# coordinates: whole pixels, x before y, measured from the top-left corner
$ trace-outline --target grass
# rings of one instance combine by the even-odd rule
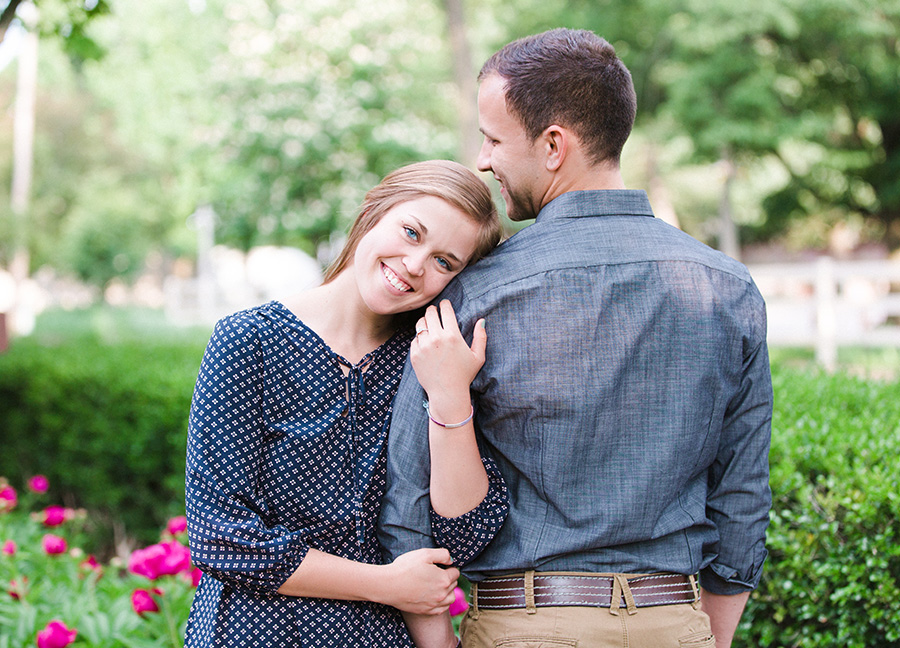
[[[900,379],[900,347],[840,347],[838,353],[836,373],[842,373],[861,378],[883,382],[891,382]],[[782,367],[816,373],[822,370],[816,361],[814,348],[810,347],[774,347],[769,349],[772,367]]]
[[[54,309],[48,310],[38,316],[35,329],[29,337],[36,343],[48,346],[55,346],[74,340],[89,338],[112,344],[140,342],[194,345],[204,345],[211,333],[213,327],[177,327],[168,322],[162,310],[136,307],[122,308],[100,305],[74,310]]]

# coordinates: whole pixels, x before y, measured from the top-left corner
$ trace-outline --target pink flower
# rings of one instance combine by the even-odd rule
[[[6,484],[0,484],[0,513],[13,510],[17,504],[17,494],[14,488]]]
[[[22,595],[26,594],[28,578],[23,576],[21,579],[12,579],[10,582],[10,588],[9,593],[12,598],[16,600],[20,600]]]
[[[67,544],[64,538],[51,534],[45,534],[42,540],[42,545],[45,552],[50,555],[64,553],[67,549]]]
[[[56,506],[49,506],[44,509],[42,523],[48,527],[53,527],[61,525],[68,519],[69,515],[67,511],[64,507]]]
[[[191,568],[189,548],[175,541],[170,541],[148,546],[144,549],[134,551],[129,560],[128,570],[133,573],[147,577],[151,580],[155,580],[161,576],[177,574],[183,572],[188,572]]]
[[[28,489],[34,493],[41,494],[46,493],[49,487],[49,480],[43,475],[34,475],[28,480],[27,485]]]
[[[170,519],[167,524],[166,531],[170,534],[174,536],[184,533],[187,529],[187,522],[185,516],[177,516]]]
[[[153,612],[159,612],[160,608],[153,597],[153,594],[162,595],[162,591],[156,588],[150,591],[141,589],[136,589],[132,594],[132,607],[137,614],[143,616],[144,613]]]
[[[57,620],[49,621],[47,626],[37,634],[37,644],[38,648],[64,648],[74,642],[77,634],[76,630],[67,628],[63,622]]]
[[[465,592],[460,587],[456,587],[454,591],[454,600],[450,605],[449,610],[450,616],[456,616],[465,613],[469,607],[468,601],[467,603]]]
[[[202,576],[202,572],[199,568],[195,567],[188,572],[182,572],[181,576],[182,576],[185,581],[191,583],[191,586],[195,588],[198,587],[200,581]]]
[[[80,563],[79,567],[87,571],[95,571],[102,574],[102,569],[96,559],[94,555],[88,555],[88,557]]]
[[[8,540],[3,543],[2,549],[2,553],[8,555],[13,555],[17,552],[17,547],[16,543],[12,540]]]

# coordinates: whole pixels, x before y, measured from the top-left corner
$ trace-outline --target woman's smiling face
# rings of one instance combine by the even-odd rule
[[[381,219],[360,241],[354,256],[353,268],[361,297],[371,311],[380,314],[395,314],[421,308],[435,298],[456,274],[462,270],[475,251],[480,231],[478,226],[466,213],[442,199],[432,196],[423,197],[395,205]]]

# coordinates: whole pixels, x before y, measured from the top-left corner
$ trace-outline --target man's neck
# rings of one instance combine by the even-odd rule
[[[606,165],[598,165],[587,168],[567,170],[556,174],[544,195],[541,208],[554,199],[565,193],[577,191],[624,190],[626,187],[619,168]]]

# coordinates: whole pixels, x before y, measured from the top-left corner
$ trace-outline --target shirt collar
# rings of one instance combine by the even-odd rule
[[[593,190],[591,191],[573,191],[562,194],[543,207],[536,218],[536,222],[559,218],[574,218],[613,215],[620,216],[654,216],[646,192],[642,190]]]

